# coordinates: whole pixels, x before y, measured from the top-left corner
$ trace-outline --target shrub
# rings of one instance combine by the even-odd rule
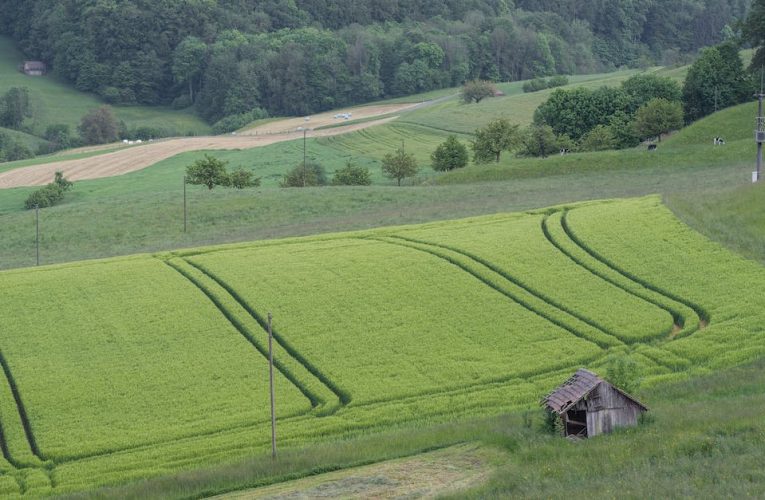
[[[296,166],[283,177],[280,186],[284,188],[295,187],[307,187],[322,186],[327,184],[326,174],[324,168],[319,164],[308,160],[304,167],[302,162]]]
[[[547,88],[554,88],[563,86],[568,85],[569,81],[567,77],[562,75],[558,75],[552,77],[548,79],[547,84]]]
[[[447,137],[446,141],[439,145],[431,155],[432,168],[437,171],[447,171],[459,168],[463,168],[467,165],[469,157],[467,147],[463,144],[459,142],[456,136],[451,135]]]
[[[65,192],[72,188],[73,183],[65,178],[62,172],[55,172],[54,182],[48,184],[42,188],[31,193],[25,202],[26,209],[34,209],[35,207],[46,208],[54,205],[63,199]]]
[[[617,142],[616,138],[610,127],[602,125],[598,125],[589,132],[581,139],[580,148],[583,151],[600,151],[614,149],[616,148]]]
[[[525,93],[529,93],[538,91],[543,90],[548,88],[548,82],[541,78],[537,78],[526,82],[523,85],[523,90]]]
[[[227,116],[217,122],[213,126],[213,133],[220,134],[229,133],[241,129],[253,121],[260,119],[267,118],[268,114],[266,111],[260,108],[255,108],[249,112]]]
[[[636,362],[630,358],[625,356],[614,356],[609,360],[606,377],[611,384],[629,393],[633,393],[639,388],[641,381],[639,374],[639,368]]]
[[[242,189],[250,187],[260,186],[261,180],[260,178],[254,178],[253,172],[240,167],[240,168],[232,172],[229,176],[228,186],[238,189]]]
[[[226,170],[227,163],[209,155],[205,154],[204,158],[196,161],[186,169],[186,182],[195,185],[205,185],[210,191],[216,186],[225,186],[229,185],[229,176]]]
[[[4,155],[5,161],[14,161],[32,158],[35,156],[34,154],[28,147],[21,143],[16,141],[11,141],[5,146],[4,151]]]
[[[162,129],[154,127],[143,126],[141,127],[135,128],[128,131],[124,138],[132,140],[148,140],[171,136],[174,134]]]
[[[348,160],[343,168],[335,171],[332,181],[332,185],[360,185],[365,186],[371,184],[371,174],[368,168],[357,165],[350,160]]]

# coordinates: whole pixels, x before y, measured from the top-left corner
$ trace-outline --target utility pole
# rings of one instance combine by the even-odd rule
[[[184,227],[184,233],[188,232],[187,231],[187,176],[184,175],[183,180],[183,207]]]
[[[307,186],[306,185],[306,167],[307,157],[306,138],[307,130],[308,129],[304,128],[303,133],[304,137],[303,138],[303,151],[304,155],[303,162],[303,187]]]
[[[758,98],[758,115],[756,121],[756,126],[755,137],[757,144],[757,153],[756,170],[753,174],[752,181],[756,183],[761,180],[763,153],[763,142],[765,142],[765,117],[763,117],[763,99],[765,98],[765,94],[763,91],[763,70],[761,70],[761,87],[759,92],[756,97]]]
[[[36,266],[40,266],[40,242],[39,219],[39,204],[35,204],[36,227]]]
[[[272,331],[272,315],[269,311],[268,316],[268,335],[269,357],[269,368],[270,390],[271,421],[272,439],[272,459],[275,459],[277,455],[276,446],[276,428],[275,405],[274,382],[273,366]]]

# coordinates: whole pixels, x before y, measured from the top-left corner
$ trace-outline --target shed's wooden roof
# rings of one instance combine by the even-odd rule
[[[595,389],[600,383],[604,383],[608,384],[608,382],[600,378],[596,374],[585,369],[579,369],[576,373],[559,387],[546,396],[542,401],[542,405],[559,414],[565,413],[569,408],[577,403]],[[613,388],[645,410],[649,409],[632,396],[614,386],[609,384]]]

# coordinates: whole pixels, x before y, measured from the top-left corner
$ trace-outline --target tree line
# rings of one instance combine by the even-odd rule
[[[251,116],[308,114],[331,108],[462,84],[468,80],[507,81],[679,61],[703,46],[722,41],[724,28],[745,16],[749,0],[593,0],[586,2],[575,0],[455,0],[223,0],[217,1],[192,0],[0,0],[0,31],[12,36],[28,56],[49,62],[56,73],[84,91],[98,92],[108,103],[164,104],[182,108],[194,105],[203,118],[227,131]]]

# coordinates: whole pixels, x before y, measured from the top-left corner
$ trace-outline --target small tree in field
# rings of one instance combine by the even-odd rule
[[[459,142],[456,136],[451,135],[447,137],[446,141],[439,145],[431,155],[432,168],[437,171],[448,171],[458,168],[462,168],[466,166],[469,158],[468,151],[465,145]]]
[[[343,185],[348,186],[358,185],[365,186],[370,185],[372,181],[369,169],[355,164],[352,160],[348,160],[343,168],[335,171],[332,181],[332,185],[341,186]]]
[[[385,176],[392,179],[396,179],[399,186],[404,178],[413,177],[418,172],[418,165],[413,155],[406,153],[403,147],[397,149],[395,153],[390,153],[386,154],[382,161],[382,171]]]
[[[474,161],[477,163],[487,163],[491,161],[499,162],[502,151],[510,151],[516,148],[520,142],[519,125],[513,125],[506,119],[495,119],[482,128],[476,130],[472,148],[474,152]]]
[[[494,96],[496,92],[496,87],[491,82],[482,80],[473,80],[465,83],[461,92],[461,96],[464,103],[469,104],[473,102],[477,103],[485,98]]]
[[[198,160],[186,168],[187,183],[197,185],[204,185],[211,191],[216,185],[225,186],[230,184],[230,179],[226,169],[227,162],[225,162],[209,155],[205,155],[203,159]]]
[[[99,108],[91,111],[82,118],[79,128],[80,135],[86,144],[102,144],[112,142],[118,140],[118,125],[115,117],[110,107],[103,106]]]
[[[279,185],[284,188],[299,187],[313,187],[327,185],[327,180],[325,170],[320,164],[309,160],[305,165],[302,162],[284,175]]]
[[[683,111],[681,103],[669,101],[661,98],[657,98],[651,100],[637,111],[633,125],[638,137],[644,138],[658,137],[661,142],[661,135],[679,129],[683,126]]]
[[[239,168],[228,175],[228,186],[238,189],[243,189],[250,187],[260,186],[261,178],[255,178],[252,171],[243,168]]]

